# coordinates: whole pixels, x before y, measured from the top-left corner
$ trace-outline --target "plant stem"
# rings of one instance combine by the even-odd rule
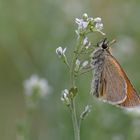
[[[79,54],[78,54],[80,46],[81,46],[84,36],[82,34],[78,39],[77,41],[76,48],[75,52],[78,52],[76,53],[74,53],[72,64],[71,72],[70,76],[71,74],[70,79],[71,77],[71,83],[73,87],[75,84],[75,76],[74,71],[76,63],[76,60]]]
[[[73,123],[74,133],[75,140],[80,140],[80,129],[77,118],[76,112],[75,101],[75,96],[72,100],[71,98],[71,107],[72,119]],[[75,73],[74,69],[75,71],[76,59],[77,59],[79,50],[83,40],[84,36],[81,35],[78,39],[77,41],[76,48],[75,49],[77,53],[74,53],[72,64],[70,76],[71,80],[71,83],[72,87],[75,87]]]
[[[74,98],[71,102],[71,106],[72,116],[73,126],[74,130],[74,134],[75,140],[80,140],[80,130],[77,119],[75,105],[75,101]]]

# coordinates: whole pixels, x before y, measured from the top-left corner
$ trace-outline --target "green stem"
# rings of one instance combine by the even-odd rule
[[[70,67],[66,57],[64,56],[63,55],[63,60],[64,62],[70,71]]]
[[[71,103],[72,119],[73,123],[74,133],[75,140],[80,140],[80,130],[77,119],[75,105],[75,100],[72,100]]]
[[[80,140],[80,129],[77,118],[76,111],[75,103],[75,99],[73,99],[75,98],[71,99],[71,107],[72,119],[73,123],[74,133],[75,140]],[[75,87],[75,73],[74,69],[75,71],[76,59],[77,59],[79,50],[83,40],[84,36],[82,35],[78,38],[75,51],[78,53],[75,53],[74,54],[72,64],[70,76],[71,80],[71,83],[72,87]]]
[[[76,53],[74,53],[73,61],[72,62],[71,75],[70,73],[71,77],[71,83],[73,87],[75,84],[75,76],[74,71],[76,63],[76,60],[78,56],[79,49],[82,43],[84,37],[82,34],[78,39],[77,41],[76,48],[75,52],[78,52]]]
[[[89,68],[86,70],[78,74],[80,75],[77,76],[80,76],[91,71],[92,70],[93,70],[92,66],[91,68]]]

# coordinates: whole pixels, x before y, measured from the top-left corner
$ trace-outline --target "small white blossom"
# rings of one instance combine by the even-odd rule
[[[80,66],[81,63],[79,59],[76,60],[75,71],[77,72],[79,70]]]
[[[87,46],[84,47],[87,49],[90,47],[91,47],[91,42],[89,42]]]
[[[91,112],[91,106],[87,105],[82,113],[81,112],[80,118],[83,119]]]
[[[93,19],[95,21],[93,22],[100,23],[101,23],[101,19],[102,18],[98,17]]]
[[[85,37],[83,41],[83,45],[86,46],[90,43],[89,42],[88,37]]]
[[[90,63],[88,61],[84,61],[82,64],[82,68],[84,68]]]
[[[69,93],[68,89],[66,89],[62,91],[61,100],[63,102],[67,105],[70,105],[70,100]]]
[[[58,47],[56,50],[56,53],[59,57],[64,56],[65,56],[66,48],[63,49],[62,47]]]
[[[103,25],[102,21],[100,17],[96,17],[98,18],[94,18],[93,20],[95,23],[95,30],[99,32],[103,35],[104,35],[106,34],[101,31],[103,29]]]
[[[78,30],[82,30],[86,29],[89,23],[90,22],[85,21],[82,19],[80,19],[76,18],[75,21],[78,25]]]
[[[103,28],[103,24],[101,23],[96,23],[95,28],[97,31],[101,31]]]
[[[67,98],[69,97],[67,97],[69,93],[68,89],[64,89],[62,92],[62,95],[61,100],[63,101]]]
[[[95,25],[95,29],[99,31],[101,31],[103,29],[103,25],[102,21],[100,17],[96,17],[98,18],[94,18]]]
[[[80,60],[78,58],[76,61],[76,65],[80,66],[78,65],[80,65]]]
[[[91,42],[89,42],[88,37],[85,37],[83,41],[83,44],[87,50],[91,45]]]
[[[48,84],[47,80],[46,80],[42,78],[40,78],[36,75],[32,75],[30,78],[30,79],[24,81],[24,85],[25,93],[26,96],[31,96],[36,92],[38,92],[39,96],[43,96],[42,97],[48,94],[50,90],[50,88]]]
[[[87,105],[85,108],[85,112],[91,112],[91,106]]]

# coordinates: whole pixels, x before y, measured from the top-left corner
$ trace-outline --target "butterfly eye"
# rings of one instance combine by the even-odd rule
[[[103,43],[102,46],[103,50],[104,49],[108,48],[108,41],[107,43]]]
[[[109,42],[108,40],[107,42],[107,38],[105,38],[102,43],[101,47],[104,49],[108,48]]]
[[[107,49],[109,45],[109,40],[108,42],[106,37],[105,39],[101,40],[97,45],[98,46],[104,48],[102,49]]]

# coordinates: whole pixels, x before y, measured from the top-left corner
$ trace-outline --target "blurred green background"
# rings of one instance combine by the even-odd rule
[[[89,16],[96,17],[98,16],[102,18],[104,25],[104,32],[106,33],[109,40],[117,39],[117,43],[113,46],[113,53],[117,58],[128,75],[136,89],[140,92],[140,41],[140,20],[139,16],[140,10],[140,0],[107,0],[86,0],[88,1],[80,0],[22,0],[0,0],[0,140],[16,140],[16,125],[18,120],[24,118],[25,114],[25,105],[23,85],[23,81],[28,78],[33,74],[37,74],[41,77],[46,78],[52,88],[52,93],[49,95],[42,101],[38,110],[34,115],[31,128],[31,140],[73,140],[73,133],[70,113],[60,100],[61,89],[62,90],[68,87],[69,81],[68,73],[66,68],[58,59],[55,53],[55,49],[59,46],[67,46],[67,52],[71,51],[74,45],[76,39],[75,30],[77,26],[74,21],[76,17],[81,17],[83,13],[87,13]],[[93,104],[92,112],[82,124],[81,135],[81,140],[140,140],[140,122],[139,118],[128,115],[122,109],[103,103],[93,100],[89,94],[90,88],[91,76],[91,72],[81,77],[77,82],[80,92],[77,98],[78,112],[81,112],[86,104]],[[96,34],[92,38],[96,42],[103,37],[100,35]]]

